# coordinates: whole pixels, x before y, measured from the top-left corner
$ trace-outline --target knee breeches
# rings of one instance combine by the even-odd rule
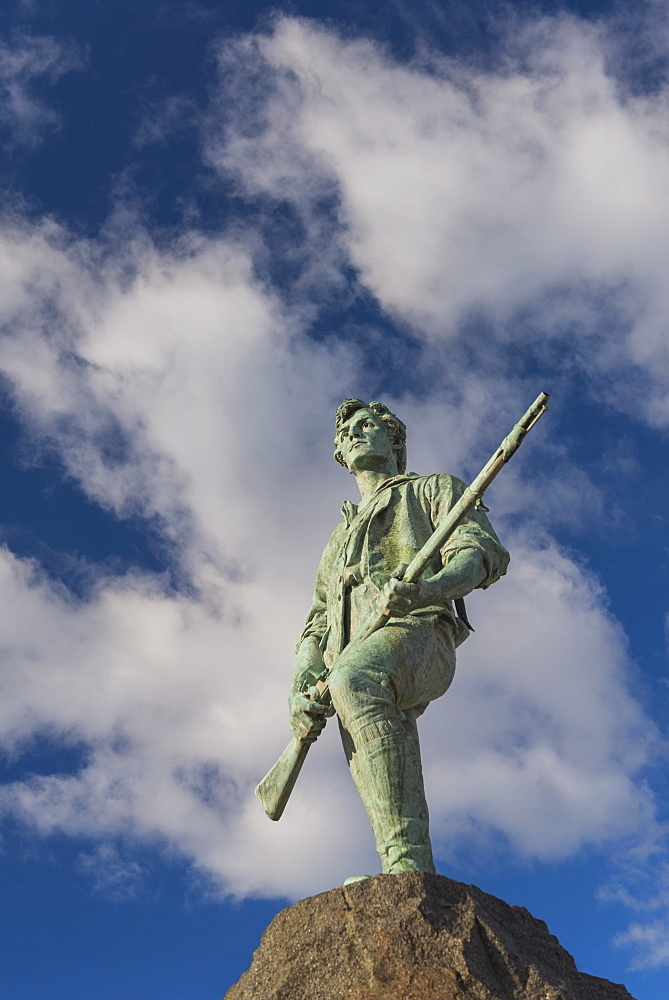
[[[432,616],[428,618],[410,615],[400,619],[392,619],[385,628],[378,630],[361,644],[341,654],[328,679],[331,696],[342,726],[354,740],[362,729],[384,735],[404,719],[405,710],[418,706],[423,707],[446,691],[452,680],[455,667],[455,648],[452,630],[448,622]]]

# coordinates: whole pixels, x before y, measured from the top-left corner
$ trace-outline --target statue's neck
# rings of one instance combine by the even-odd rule
[[[361,504],[365,503],[384,481],[397,475],[397,470],[383,469],[385,470],[361,470],[354,473],[361,496]]]

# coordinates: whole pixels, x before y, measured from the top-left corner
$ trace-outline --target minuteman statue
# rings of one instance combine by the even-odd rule
[[[453,603],[478,587],[487,588],[505,573],[509,558],[482,509],[476,509],[461,522],[417,583],[402,582],[403,571],[466,489],[462,481],[449,475],[420,476],[406,472],[406,427],[382,403],[348,399],[336,410],[335,459],[355,476],[362,498],[357,506],[345,500],[342,519],[325,548],[317,574],[313,603],[298,645],[290,699],[291,728],[298,739],[316,739],[328,715],[336,711],[350,771],[371,822],[384,873],[435,870],[430,842],[416,721],[425,708],[448,689],[455,671],[455,649],[470,632],[463,620],[455,614]],[[337,660],[328,678],[332,707],[321,706],[303,694]],[[391,615],[389,623],[358,644],[346,648],[372,614]]]

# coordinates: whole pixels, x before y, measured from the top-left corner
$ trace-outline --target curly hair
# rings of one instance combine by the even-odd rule
[[[382,403],[375,401],[367,403],[360,399],[352,398],[344,401],[338,408],[336,412],[336,435],[334,441],[335,450],[334,457],[338,463],[346,467],[340,448],[340,435],[343,424],[356,412],[361,409],[368,409],[378,416],[383,422],[396,457],[398,473],[403,474],[406,470],[407,457],[406,452],[406,425]]]

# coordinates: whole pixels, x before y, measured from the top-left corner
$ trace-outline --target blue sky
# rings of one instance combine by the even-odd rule
[[[489,493],[490,516],[513,557],[507,578],[469,602],[476,633],[462,649],[454,686],[422,719],[425,773],[439,871],[528,907],[545,921],[585,971],[625,983],[637,1000],[662,1000],[669,992],[667,565],[669,330],[669,12],[666,3],[296,3],[290,4],[143,3],[7,2],[0,13],[0,323],[2,682],[0,728],[3,979],[9,997],[186,1000],[220,997],[248,965],[264,926],[289,901],[334,887],[351,873],[378,870],[373,843],[332,725],[313,751],[283,820],[269,823],[252,790],[288,740],[286,698],[294,642],[308,608],[319,552],[355,485],[331,459],[334,408],[347,396],[382,399],[408,423],[410,469],[472,477],[514,421],[542,389],[552,394],[551,409]]]

